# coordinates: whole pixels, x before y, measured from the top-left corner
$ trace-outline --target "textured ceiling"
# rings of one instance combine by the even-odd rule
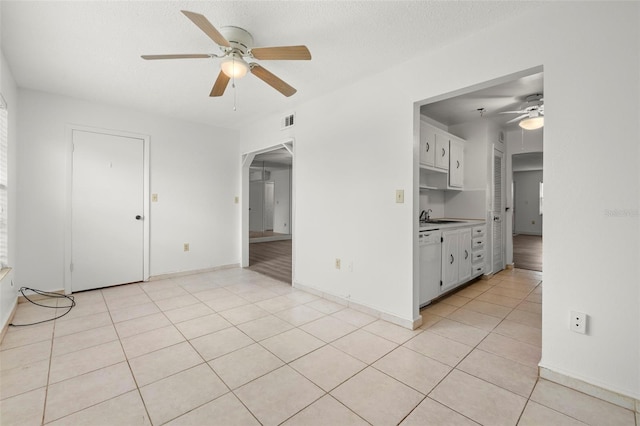
[[[473,121],[481,118],[491,120],[506,128],[518,128],[518,121],[507,125],[507,122],[523,114],[505,114],[501,112],[519,110],[526,106],[526,97],[533,94],[543,94],[544,79],[542,71],[540,72],[486,88],[422,106],[420,113],[448,126]],[[479,109],[484,109],[481,117]]]
[[[152,1],[63,1],[4,1],[0,1],[2,49],[19,86],[104,103],[123,106],[210,125],[235,128],[266,114],[286,112],[309,99],[340,88],[368,74],[377,72],[387,64],[405,60],[416,53],[445,45],[481,29],[539,6],[539,2],[485,1],[229,1]],[[262,65],[299,90],[289,99],[251,75],[236,82],[237,111],[233,111],[234,93],[230,87],[221,99],[208,96],[220,68],[215,59],[196,59],[161,61],[143,61],[140,54],[191,53],[218,53],[218,47],[181,13],[183,9],[204,14],[217,28],[227,25],[241,26],[252,33],[256,46],[307,45],[313,57],[312,61],[260,61]]]

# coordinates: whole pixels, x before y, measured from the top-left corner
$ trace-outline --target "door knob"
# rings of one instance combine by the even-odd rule
[[[143,217],[140,215],[136,215],[135,218],[137,220],[142,220]]]

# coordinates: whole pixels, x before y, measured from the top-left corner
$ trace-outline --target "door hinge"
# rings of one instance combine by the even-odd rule
[[[441,239],[441,243],[444,242],[444,238],[442,236]]]
[[[440,280],[440,286],[444,285],[443,284],[442,280]]]

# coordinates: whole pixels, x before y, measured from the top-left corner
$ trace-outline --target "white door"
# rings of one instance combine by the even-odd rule
[[[264,182],[264,213],[263,226],[265,231],[274,231],[274,221],[275,187],[274,182]]]
[[[264,198],[264,181],[256,181],[250,182],[249,203],[249,230],[256,232],[263,232],[264,230],[263,218]]]
[[[492,272],[496,273],[504,269],[505,265],[505,258],[504,254],[505,250],[505,234],[504,230],[505,224],[504,218],[505,202],[504,183],[505,165],[503,159],[503,153],[494,149],[493,174],[492,207],[491,215],[492,231]]]
[[[144,175],[144,140],[135,138],[73,130],[71,249],[71,287],[73,292],[139,281],[144,279]]]

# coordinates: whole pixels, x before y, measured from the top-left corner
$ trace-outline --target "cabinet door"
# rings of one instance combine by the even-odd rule
[[[449,186],[453,187],[462,188],[464,179],[464,147],[462,142],[454,140],[451,140],[450,145],[449,170]]]
[[[459,231],[459,257],[458,274],[459,282],[463,283],[467,281],[471,278],[472,270],[472,233],[470,228]]]
[[[436,133],[435,156],[435,167],[443,169],[448,170],[449,166],[449,138],[447,135],[440,133]]]
[[[459,235],[458,231],[445,231],[442,235],[443,240],[442,247],[442,274],[441,293],[449,290],[458,284],[458,269],[459,261],[458,257]]]
[[[435,147],[436,139],[435,132],[433,128],[425,124],[421,123],[420,146],[420,163],[426,165],[433,167],[435,164]]]

